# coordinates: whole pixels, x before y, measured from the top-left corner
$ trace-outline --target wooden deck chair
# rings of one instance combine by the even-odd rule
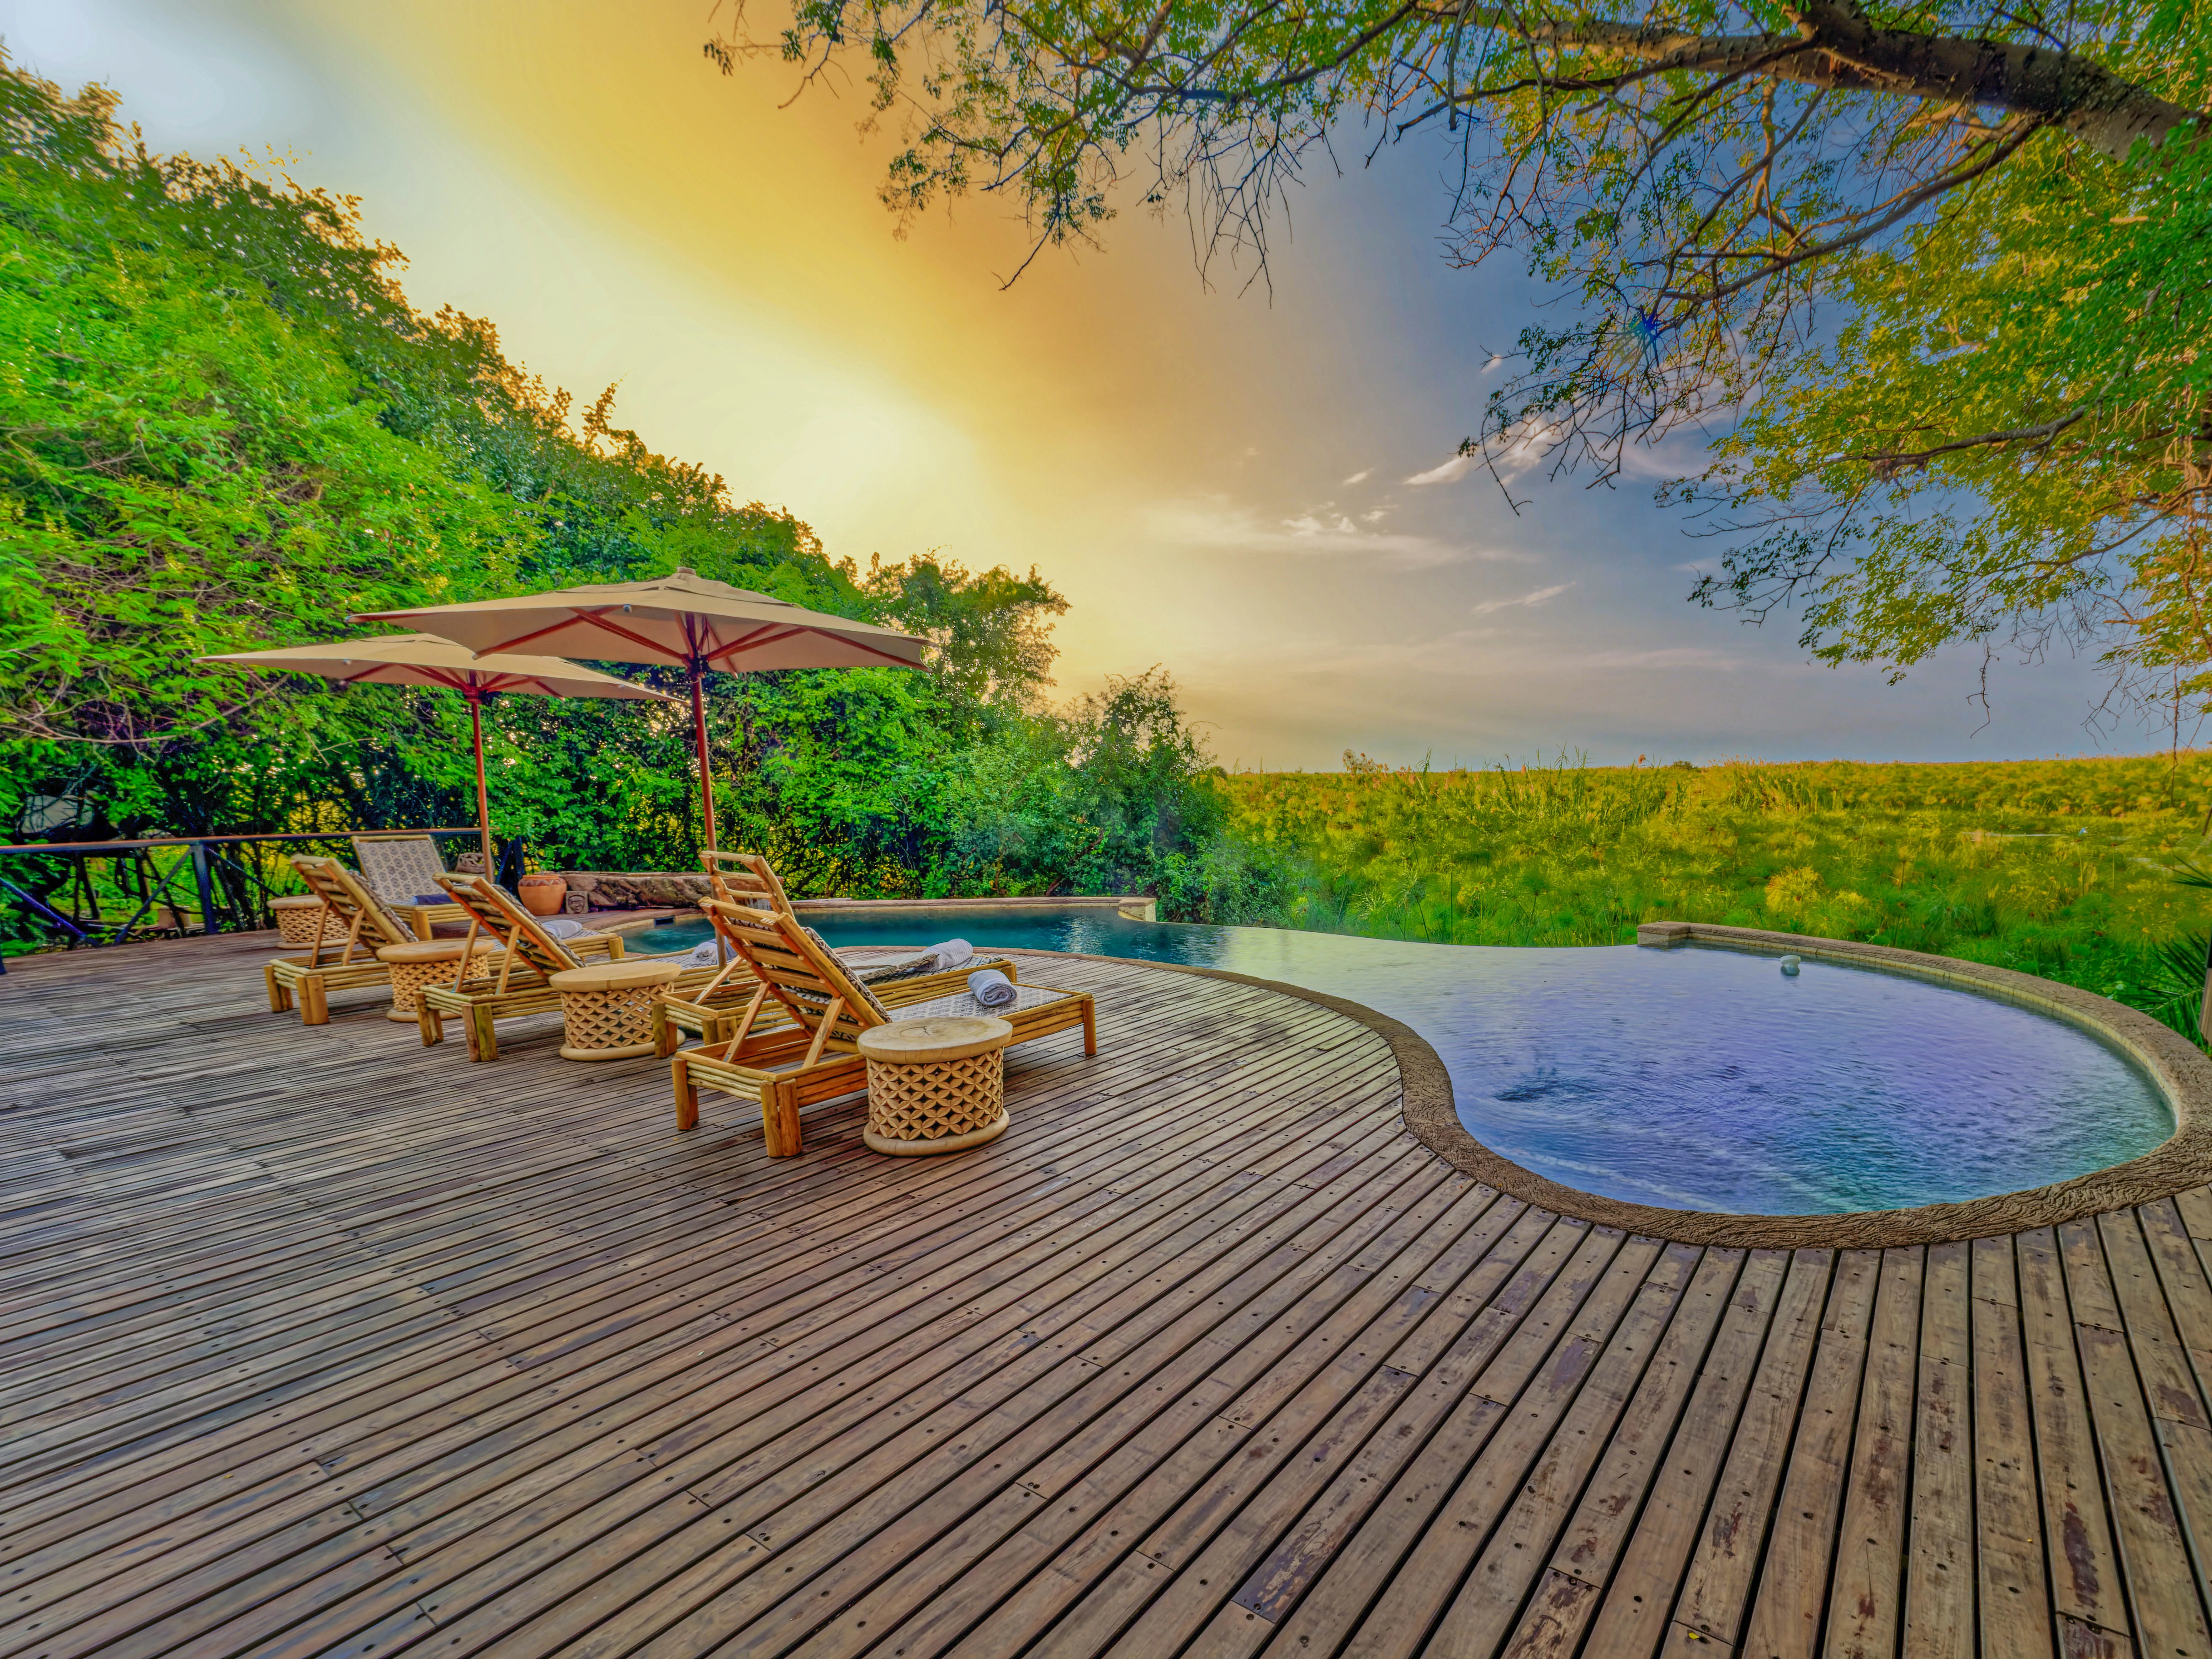
[[[792,908],[779,878],[767,858],[750,853],[702,849],[699,855],[701,865],[708,879],[713,896],[725,902],[789,912]],[[714,941],[723,947],[715,966],[726,966],[732,958],[718,933]],[[679,1017],[678,1028],[696,1031],[688,1015]],[[656,1018],[656,1037],[663,1033],[663,1022]]]
[[[593,961],[622,960],[625,946],[620,934],[587,931],[557,940],[538,917],[512,896],[481,874],[441,874],[437,883],[469,924],[469,933],[451,984],[430,983],[418,998],[418,1024],[425,1047],[443,1041],[445,1016],[462,1018],[471,1061],[488,1061],[498,1058],[495,1020],[560,1010],[561,994],[549,983],[552,975]],[[471,959],[469,953],[483,934],[502,948],[494,956]]]
[[[759,983],[726,915],[710,908],[704,911],[723,950],[714,976],[697,989],[688,989],[682,979],[656,1002],[652,1016],[656,1053],[665,1057],[674,1053],[687,1033],[711,1044],[731,1036]],[[888,962],[862,965],[845,962],[815,933],[802,928],[815,943],[834,957],[849,977],[871,988],[885,1004],[899,1006],[962,992],[969,973],[992,968],[1016,979],[1017,965],[1007,958],[975,958],[952,971],[937,972],[932,951],[916,951]],[[701,858],[756,861],[757,885],[732,880],[728,890],[750,893],[750,901],[723,901],[726,908],[746,908],[757,916],[771,912],[797,921],[771,868],[758,855],[706,853]],[[780,1004],[764,1003],[756,1012],[752,1030],[762,1032],[788,1022]]]
[[[460,908],[441,897],[437,880],[446,872],[434,838],[426,835],[356,835],[351,839],[362,881],[389,910],[409,925],[421,939],[429,941],[438,923],[460,923],[467,919]]]
[[[301,854],[289,860],[311,894],[323,901],[323,940],[307,954],[280,957],[264,964],[264,975],[272,1012],[290,1010],[296,997],[303,1024],[329,1023],[328,994],[332,991],[390,983],[390,971],[375,957],[381,945],[414,941],[414,935],[377,900],[355,873],[333,859]],[[344,930],[342,939],[331,939],[332,920]]]
[[[671,1063],[679,1132],[697,1127],[699,1088],[702,1085],[760,1102],[769,1155],[793,1157],[802,1149],[801,1109],[866,1088],[865,1066],[854,1046],[860,1031],[900,1018],[985,1014],[1004,1018],[1012,1024],[1017,1043],[1080,1025],[1086,1054],[1097,1053],[1095,1006],[1091,994],[1019,985],[1012,1006],[984,1009],[963,988],[956,994],[890,1003],[852,976],[822,940],[787,912],[762,910],[709,899],[702,906],[723,926],[760,983],[730,1034],[701,1048],[675,1053]],[[760,1017],[772,1004],[780,1005],[789,1023],[763,1029]],[[964,981],[964,972],[929,977]],[[906,982],[909,990],[927,983],[919,977]]]
[[[742,903],[791,913],[793,908],[779,878],[768,858],[751,853],[702,850],[699,860],[712,885],[714,896],[726,902]]]
[[[471,1061],[488,1061],[498,1059],[495,1020],[560,1011],[561,994],[550,982],[553,975],[582,965],[586,959],[619,960],[625,955],[620,934],[587,932],[558,939],[509,892],[477,874],[442,877],[441,886],[471,917],[470,940],[486,932],[506,946],[503,958],[481,958],[467,978],[459,963],[454,982],[428,984],[421,994],[417,1021],[426,1047],[443,1041],[445,1016],[463,1018]],[[740,962],[727,974],[711,965],[685,967],[667,990],[707,1002],[710,1015],[718,1005],[741,1006],[753,989],[750,972]]]

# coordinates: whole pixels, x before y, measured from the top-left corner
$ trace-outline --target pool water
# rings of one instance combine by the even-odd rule
[[[1741,1213],[1839,1212],[1970,1199],[2063,1180],[2148,1152],[2174,1131],[2172,1111],[2150,1079],[2114,1048],[2079,1027],[1993,999],[1878,970],[1807,960],[1793,979],[1771,957],[1707,948],[1511,949],[1426,945],[1281,930],[1158,924],[1042,907],[997,912],[815,913],[807,919],[833,945],[921,945],[961,935],[977,946],[1070,951],[1220,968],[1349,998],[1406,1022],[1435,1046],[1451,1073],[1459,1115],[1469,1132],[1504,1157],[1565,1185],[1632,1202]],[[703,923],[631,935],[633,949],[683,948],[708,936]]]

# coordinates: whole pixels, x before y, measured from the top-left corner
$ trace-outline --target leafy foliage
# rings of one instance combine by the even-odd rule
[[[0,64],[0,813],[11,822],[33,796],[92,800],[99,834],[219,834],[464,823],[474,818],[467,712],[451,694],[248,674],[196,661],[204,654],[348,636],[349,612],[662,573],[678,566],[834,613],[911,623],[937,645],[927,673],[882,670],[709,676],[709,734],[730,835],[779,859],[796,890],[890,894],[1172,888],[1169,902],[1206,909],[1212,889],[1188,878],[1219,820],[1201,755],[1162,675],[1115,686],[1062,712],[1050,707],[1051,623],[1066,604],[1043,578],[921,557],[898,565],[833,563],[810,528],[789,512],[736,503],[712,472],[659,454],[615,420],[611,392],[582,410],[503,358],[491,325],[453,312],[416,313],[392,280],[398,253],[362,237],[356,203],[229,166],[151,155],[115,128],[113,100],[96,88],[75,97]],[[688,708],[516,696],[487,705],[488,761],[496,823],[561,867],[689,868],[698,836]],[[613,672],[678,690],[673,672],[610,665]]]
[[[1682,494],[1765,527],[1703,585],[1704,596],[1761,611],[1793,596],[1807,600],[1805,643],[1829,661],[1881,661],[1895,673],[1956,640],[2043,648],[2055,642],[2100,650],[2121,685],[2179,714],[2212,694],[2212,625],[2208,625],[2208,413],[2212,408],[2212,144],[2200,144],[2157,167],[2124,167],[2050,143],[2039,144],[1978,189],[1978,211],[1944,215],[1897,248],[1865,253],[1845,273],[1848,318],[1830,342],[1778,373],[1765,400],[1723,441],[1712,471]]]
[[[1050,641],[1051,618],[1065,613],[1068,604],[1033,568],[1024,578],[1000,568],[975,577],[957,562],[926,556],[887,567],[877,557],[864,578],[848,564],[845,572],[879,605],[885,618],[905,631],[927,638],[939,647],[930,670],[951,695],[974,706],[1001,704],[1026,708],[1037,705],[1044,688],[1053,684],[1049,671],[1055,652]]]

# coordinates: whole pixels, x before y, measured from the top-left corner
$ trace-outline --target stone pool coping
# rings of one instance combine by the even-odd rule
[[[1893,1210],[1802,1215],[1741,1214],[1671,1209],[1619,1200],[1564,1186],[1505,1158],[1472,1136],[1458,1118],[1449,1073],[1436,1050],[1411,1027],[1362,1004],[1280,981],[1187,964],[1146,962],[1139,965],[1267,988],[1341,1012],[1389,1042],[1401,1071],[1403,1119],[1412,1133],[1454,1168],[1505,1194],[1553,1212],[1637,1234],[1695,1245],[1755,1249],[1875,1249],[1950,1243],[2054,1225],[2161,1199],[2212,1181],[2212,1060],[2179,1033],[2138,1010],[2034,975],[1929,954],[1816,937],[1705,924],[1657,922],[1638,927],[1638,945],[1663,948],[1705,943],[1747,951],[1869,965],[1987,994],[2049,1014],[2098,1035],[2135,1060],[2166,1096],[2176,1116],[2176,1133],[2147,1155],[2045,1186],[1966,1200]]]

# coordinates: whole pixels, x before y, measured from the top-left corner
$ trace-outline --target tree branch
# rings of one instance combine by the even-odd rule
[[[2079,410],[2036,426],[1987,433],[1942,444],[1917,453],[1863,453],[1853,458],[1870,464],[1878,477],[1889,478],[1909,468],[1923,467],[1939,456],[1972,448],[2018,442],[2049,440],[2083,419],[2088,410]]]

